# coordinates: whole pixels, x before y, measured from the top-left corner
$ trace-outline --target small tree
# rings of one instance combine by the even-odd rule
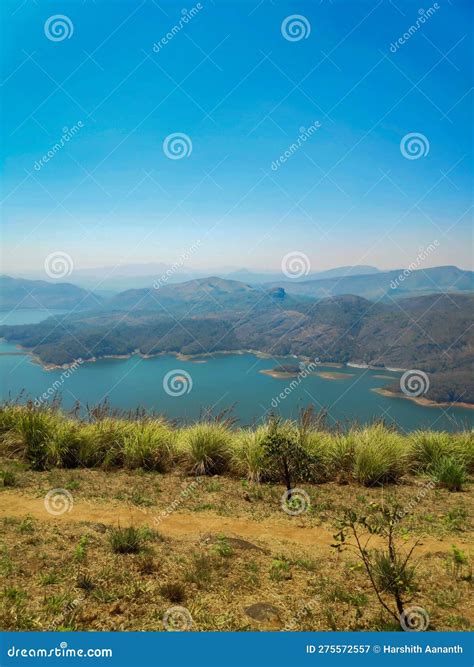
[[[380,604],[398,623],[402,614],[404,614],[410,594],[416,591],[415,576],[415,567],[410,564],[410,560],[417,545],[418,540],[407,553],[402,553],[399,549],[396,539],[397,528],[403,514],[402,508],[394,502],[383,506],[371,503],[368,514],[358,515],[354,510],[346,510],[340,522],[340,529],[335,536],[336,544],[331,545],[340,551],[346,548],[354,549],[362,561],[368,578]],[[369,544],[373,535],[377,535],[385,544],[385,549],[369,549]],[[395,609],[384,598],[388,596],[393,599]],[[347,542],[348,533],[355,541],[355,545]],[[369,533],[367,538],[363,537],[363,533]]]
[[[308,474],[308,456],[300,443],[298,431],[291,422],[284,422],[278,417],[273,414],[270,418],[268,432],[262,442],[266,462],[273,474],[284,481],[288,492],[288,500],[291,500],[291,491],[294,487],[294,482],[306,479]]]

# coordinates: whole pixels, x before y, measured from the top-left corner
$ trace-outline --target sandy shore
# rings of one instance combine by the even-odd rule
[[[353,375],[349,373],[331,372],[318,372],[317,375],[322,378],[328,380],[346,380],[352,377],[354,377]]]
[[[453,403],[449,402],[437,402],[421,397],[415,397],[407,396],[401,393],[394,392],[381,388],[372,388],[371,391],[390,398],[397,398],[406,399],[425,407],[458,407],[466,409],[474,409],[474,404],[462,402],[457,402]]]

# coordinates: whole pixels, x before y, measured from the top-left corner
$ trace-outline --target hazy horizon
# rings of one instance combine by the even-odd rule
[[[402,45],[396,42],[424,12],[410,3],[352,3],[350,12],[341,12],[336,3],[302,2],[296,18],[293,2],[202,4],[182,24],[183,9],[174,4],[115,2],[112,12],[108,5],[81,3],[66,6],[65,35],[49,34],[47,22],[58,9],[54,3],[2,3],[5,18],[3,84],[5,108],[2,130],[4,148],[3,177],[2,271],[9,274],[43,270],[51,255],[63,254],[73,270],[153,262],[162,257],[198,272],[210,267],[278,271],[287,254],[303,252],[311,272],[364,263],[386,271],[411,265],[423,249],[437,241],[437,248],[420,266],[472,266],[471,189],[472,143],[470,69],[472,37],[465,31],[473,12],[469,2],[437,5]],[[290,19],[303,31],[295,37],[286,25]]]

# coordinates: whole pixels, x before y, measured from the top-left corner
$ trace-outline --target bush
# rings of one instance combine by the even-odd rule
[[[268,431],[267,427],[263,426],[255,430],[245,429],[239,432],[236,437],[235,445],[232,452],[232,468],[239,476],[246,477],[250,482],[257,483],[264,480],[266,471],[265,458],[265,453],[263,443]]]
[[[125,466],[132,468],[142,468],[164,473],[169,469],[176,453],[176,433],[162,420],[156,419],[148,422],[134,424],[134,428],[125,433],[123,457]]]
[[[143,537],[140,531],[132,526],[123,528],[119,527],[111,529],[109,533],[109,541],[113,552],[119,554],[139,553],[143,546]]]
[[[186,465],[190,472],[197,475],[204,475],[219,474],[226,471],[229,467],[231,453],[232,433],[221,423],[205,422],[196,424],[182,431],[181,436],[181,445]]]
[[[448,433],[442,432],[420,431],[415,431],[410,437],[411,458],[414,464],[414,468],[426,471],[435,463],[438,458],[451,455],[453,452],[453,445],[451,437]]]
[[[170,601],[177,604],[182,603],[185,599],[185,588],[183,584],[179,582],[170,582],[172,583],[163,584],[160,589],[161,595]]]
[[[437,459],[431,468],[431,474],[435,481],[442,487],[446,488],[450,491],[462,491],[464,485],[467,479],[466,469],[464,463],[452,457],[443,456],[443,457]]]
[[[373,572],[374,578],[379,590],[392,594],[400,593],[401,594],[413,592],[416,588],[415,583],[415,568],[406,565],[406,556],[396,553],[391,557],[389,553],[384,551],[379,550],[374,552],[372,560]]]
[[[307,481],[317,483],[323,482],[334,477],[335,468],[330,465],[329,454],[334,437],[329,433],[322,431],[310,431],[301,434],[301,444],[305,452],[305,457],[308,466],[307,475]]]
[[[407,449],[402,438],[395,432],[380,424],[355,432],[356,442],[354,464],[354,475],[355,479],[366,486],[397,482],[406,470],[408,458]]]
[[[335,434],[329,439],[326,454],[326,461],[327,471],[330,478],[336,477],[347,480],[352,477],[354,465],[357,431],[354,429],[345,434]]]
[[[0,471],[0,486],[7,487],[12,487],[16,486],[16,478],[13,472],[8,470],[2,471],[4,470]]]
[[[474,473],[474,431],[465,431],[463,432],[452,436],[453,440],[453,449],[455,456],[464,462],[467,472]]]
[[[269,423],[267,433],[263,439],[262,444],[265,454],[265,461],[270,479],[274,481],[284,481],[288,490],[293,488],[294,483],[309,480],[311,472],[311,460],[309,455],[302,446],[299,432],[295,424],[290,421],[282,421],[276,417],[272,417]]]
[[[23,410],[16,425],[9,433],[6,437],[20,442],[24,457],[30,463],[33,470],[41,471],[47,469],[51,463],[50,458],[51,446],[56,436],[60,417],[55,413],[48,409],[37,410],[28,408]]]

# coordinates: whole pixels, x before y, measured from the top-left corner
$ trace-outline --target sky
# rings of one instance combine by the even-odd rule
[[[206,0],[195,4],[160,0],[72,1],[3,0],[2,5],[3,46],[2,67],[2,271],[15,274],[42,269],[53,254],[63,254],[75,269],[102,266],[162,262],[205,270],[220,267],[276,270],[290,253],[303,253],[312,272],[342,265],[369,264],[384,269],[406,267],[436,241],[436,250],[423,259],[423,267],[451,264],[472,268],[472,2],[465,0],[418,3],[401,0],[336,1]]]

